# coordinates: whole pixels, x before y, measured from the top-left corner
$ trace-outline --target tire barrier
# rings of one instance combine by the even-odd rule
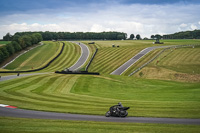
[[[144,67],[153,61],[166,50],[173,48],[177,48],[186,47],[191,47],[200,46],[200,44],[192,44],[188,45],[179,45],[168,47],[164,49],[154,57],[146,63],[144,64],[140,67],[134,71],[130,74],[127,76],[131,76],[139,71]]]
[[[55,60],[61,55],[64,49],[65,44],[63,42],[63,45],[58,55],[55,57],[49,62],[44,66],[40,68],[31,70],[19,71],[0,71],[0,73],[18,73],[19,74],[20,73],[33,72],[42,70],[46,68]]]
[[[80,71],[66,71],[62,70],[64,71],[57,71],[54,73],[63,74],[79,74],[92,75],[100,75],[100,73],[96,72]]]
[[[88,64],[85,69],[85,71],[88,71],[88,69],[94,58],[98,50],[98,48],[96,48],[96,50]]]

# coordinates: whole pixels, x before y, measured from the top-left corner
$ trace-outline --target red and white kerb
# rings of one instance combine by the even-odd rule
[[[8,105],[0,104],[0,107],[12,108],[16,108],[18,107]]]

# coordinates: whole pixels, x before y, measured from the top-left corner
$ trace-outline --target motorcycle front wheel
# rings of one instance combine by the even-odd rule
[[[108,117],[112,116],[111,115],[111,112],[109,111],[107,112],[106,112],[105,116]]]
[[[125,112],[119,114],[120,117],[126,117],[128,114],[129,113],[125,111]]]

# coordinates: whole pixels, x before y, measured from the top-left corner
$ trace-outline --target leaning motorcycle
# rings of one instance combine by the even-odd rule
[[[131,107],[120,107],[117,105],[115,105],[111,107],[110,108],[108,112],[106,112],[105,116],[108,117],[112,116],[117,117],[126,117],[128,114],[127,110]]]

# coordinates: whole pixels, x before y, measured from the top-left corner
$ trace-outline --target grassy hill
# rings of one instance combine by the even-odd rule
[[[126,76],[138,67],[146,62],[158,53],[160,49],[151,52],[144,58],[129,69],[121,76],[109,75],[115,68],[133,56],[139,51],[147,47],[156,46],[151,40],[143,41],[96,41],[95,45],[87,44],[93,53],[97,47],[99,49],[88,71],[96,71],[101,73],[101,76],[81,75],[65,75],[52,73],[29,76],[0,82],[0,103],[16,106],[20,108],[38,110],[70,113],[89,114],[104,115],[110,106],[114,105],[121,101],[124,106],[130,106],[129,116],[154,117],[189,118],[200,118],[200,84],[199,77],[199,60],[200,58],[199,47],[193,48],[185,48],[168,50],[159,56],[156,60],[140,71],[135,75],[130,77]],[[123,123],[117,124],[112,123],[65,121],[67,122],[53,121],[50,125],[50,120],[32,120],[24,119],[22,125],[24,128],[29,127],[37,126],[37,122],[41,125],[40,129],[47,131],[43,128],[49,126],[50,131],[63,131],[60,126],[66,126],[75,131],[80,131],[80,127],[86,129],[83,131],[95,131],[94,128],[100,125],[105,129],[112,132],[116,130],[109,125],[114,125],[115,128],[123,126],[123,129],[131,132],[132,130],[142,132],[153,131],[163,132],[163,130],[167,132],[195,132],[200,128],[196,126],[174,125],[165,125],[153,124],[127,124]],[[81,51],[79,46],[72,43],[67,42],[62,55],[58,58],[47,68],[38,72],[52,72],[57,70],[61,70],[74,64],[79,58]],[[35,58],[37,65],[43,61],[39,58],[46,53],[49,59],[55,56],[61,45],[52,43],[54,44],[45,44],[51,52],[46,51],[42,49],[45,45],[40,47],[33,53],[24,57],[32,57],[32,59],[22,59],[22,63],[27,62],[24,67],[28,65]],[[173,45],[192,44],[199,43],[199,40],[163,40],[165,45]],[[23,119],[14,118],[0,118],[0,126],[2,122],[10,128],[16,129],[16,125]],[[111,44],[119,45],[119,48],[113,48]],[[90,124],[88,130],[83,126]],[[73,124],[78,127],[72,128]],[[40,54],[34,56],[35,52]],[[18,66],[12,69],[19,69]],[[86,40],[82,42],[88,43]],[[51,124],[56,126],[54,128]]]
[[[6,67],[5,69],[12,70],[29,70],[39,68],[45,65],[57,55],[60,51],[62,47],[62,43],[56,42],[52,42],[48,41],[43,43],[45,44],[32,50],[22,55],[13,62]],[[65,68],[69,67],[75,63],[78,59],[80,57],[81,51],[81,50],[79,46],[69,42],[65,42],[65,46],[63,52],[60,57],[53,62],[49,67],[39,72],[53,72],[57,70],[62,70]]]
[[[94,47],[99,49],[94,59],[89,68],[89,71],[100,72],[100,74],[109,74],[119,67],[121,65],[127,61],[132,57],[138,53],[138,52],[147,47],[154,46],[152,43],[152,41],[129,41],[125,40],[127,41],[96,41],[94,46],[94,44],[87,45],[90,47]],[[116,47],[112,47],[113,43]],[[89,42],[83,42],[86,44]],[[117,47],[118,46],[120,47]]]
[[[99,50],[89,68],[89,72],[90,71],[100,72],[100,74],[109,74],[112,72],[139,52],[147,47],[158,46],[158,44],[155,44],[151,43],[155,40],[127,40],[123,41],[97,41],[93,44],[87,45],[90,47],[95,47],[99,49]],[[127,70],[123,75],[128,75],[136,69],[152,58],[162,50],[163,49],[157,49],[151,52],[141,60]],[[163,40],[161,41],[165,43],[163,44],[159,44],[159,46],[166,45],[179,45],[192,44],[196,44],[200,43],[200,40]],[[120,46],[118,47],[112,47],[113,43],[116,46]],[[89,41],[84,41],[85,44],[89,43]]]
[[[26,53],[20,56],[13,62],[7,66],[6,65],[5,69],[14,70],[29,70],[38,68],[45,65],[46,64],[57,54],[58,54],[61,48],[61,45],[59,43],[49,42],[44,42],[44,45],[38,47],[33,49]]]
[[[59,71],[69,67],[73,65],[79,58],[81,54],[81,50],[80,46],[77,45],[73,43],[67,42],[65,42],[65,46],[62,54],[51,64],[50,65],[50,66],[40,72],[54,72],[58,70],[59,70]]]
[[[167,50],[163,53],[155,60],[146,67],[140,71],[134,76],[138,77],[148,78],[159,79],[165,79],[172,80],[185,81],[196,82],[200,82],[200,46],[196,46],[195,48],[191,47],[181,48],[171,49]]]
[[[74,113],[91,114],[104,115],[111,105],[118,103],[120,101],[126,106],[131,106],[129,113],[130,116],[138,116],[161,117],[169,117],[192,118],[200,118],[200,88],[199,90],[200,83],[185,83],[156,80],[149,80],[126,77],[114,76],[107,77],[101,76],[66,75],[58,74],[45,74],[43,75],[37,75],[0,82],[1,89],[0,90],[0,103],[17,106],[20,108],[51,111]]]

